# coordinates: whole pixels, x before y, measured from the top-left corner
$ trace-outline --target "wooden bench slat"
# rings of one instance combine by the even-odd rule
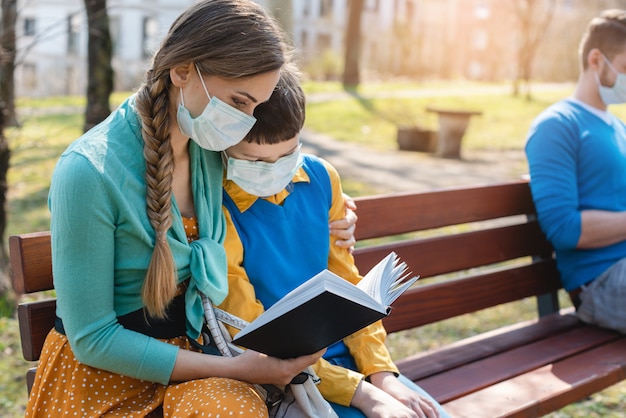
[[[49,231],[45,232],[38,232],[12,236],[9,238],[10,260],[12,271],[12,284],[15,291],[19,294],[31,293],[45,290],[49,290],[53,289],[50,235]]]
[[[44,342],[49,332],[54,326],[56,304],[56,300],[51,299],[40,301],[20,304],[17,310],[23,356],[28,361],[36,361],[39,359]]]
[[[429,277],[501,262],[527,256],[551,257],[552,249],[543,238],[543,234],[536,222],[515,225],[511,225],[469,232],[424,239],[414,239],[366,248],[357,248],[354,253],[355,261],[361,272],[367,272],[379,261],[391,251],[395,251],[413,272],[423,277]]]
[[[558,278],[554,274],[555,267],[553,262],[544,260],[526,266],[504,269],[458,280],[454,280],[433,284],[419,285],[419,281],[394,302],[391,313],[383,322],[389,333],[423,325],[486,308],[532,296],[548,293],[558,290],[561,286]]]
[[[602,390],[626,378],[626,338],[617,341],[529,372],[504,381],[445,404],[445,408],[452,416],[460,418],[507,417],[538,417]]]
[[[414,231],[516,215],[535,213],[527,182],[520,181],[503,184],[450,189],[413,194],[405,193],[391,196],[356,198],[359,221],[355,233],[358,240],[404,233],[408,231]],[[384,206],[379,200],[384,197]]]
[[[30,368],[29,368],[26,374],[26,378],[27,392],[30,394],[35,379],[37,367],[32,367]]]
[[[416,381],[452,369],[461,365],[466,364],[543,339],[549,336],[559,334],[583,325],[573,313],[571,308],[544,317],[539,320],[531,320],[518,323],[480,334],[447,345],[441,348],[415,354],[399,360],[396,363],[401,373],[411,380]]]
[[[545,338],[505,352],[493,355],[479,361],[473,362],[434,376],[419,380],[418,384],[438,400],[445,403],[478,390],[538,368],[587,351],[593,348],[621,338],[619,334],[594,327],[585,326],[577,328],[563,333]]]

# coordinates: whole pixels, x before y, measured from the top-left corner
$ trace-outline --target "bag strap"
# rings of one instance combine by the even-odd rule
[[[219,321],[233,326],[240,329],[239,326],[245,327],[248,323],[246,321],[215,307],[209,299],[205,295],[201,293],[202,302],[205,313],[206,325],[209,331],[209,335],[214,342],[220,354],[227,357],[233,357],[241,354],[243,350],[231,343],[231,339],[230,335],[221,322],[218,322],[217,312],[220,316]],[[270,409],[277,405],[284,399],[285,393],[279,388],[273,385],[266,385],[254,384],[255,389],[265,400],[266,406]]]
[[[241,330],[246,327],[250,323],[234,315],[216,307],[213,307],[213,309],[216,319],[227,325],[229,325],[237,329]]]

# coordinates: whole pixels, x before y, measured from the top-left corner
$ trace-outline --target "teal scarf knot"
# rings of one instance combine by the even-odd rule
[[[215,304],[219,304],[226,298],[228,290],[227,275],[226,255],[223,245],[208,238],[202,238],[190,243],[191,251],[190,262],[191,278],[185,295],[187,322],[187,334],[194,339],[199,337],[204,317],[204,313],[200,292],[205,295]]]

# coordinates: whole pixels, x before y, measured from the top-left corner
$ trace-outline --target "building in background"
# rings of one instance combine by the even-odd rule
[[[412,79],[457,78],[492,81],[509,80],[513,77],[519,36],[512,0],[365,0],[362,18],[361,67],[365,79],[384,79],[392,77],[403,77]],[[86,87],[87,25],[83,0],[18,0],[16,96],[84,95]],[[336,79],[342,73],[345,31],[350,0],[256,0],[277,17],[297,48],[301,66],[312,79]],[[115,90],[133,90],[140,84],[153,52],[173,21],[193,0],[109,0],[108,9],[114,50]],[[599,9],[619,4],[618,0],[600,0],[593,2],[582,0],[540,0],[545,3],[556,1],[558,9],[553,23],[542,44],[551,60],[536,58],[537,74],[549,71],[554,75],[569,79],[577,73],[576,46],[585,24]]]
[[[17,67],[15,71],[16,96],[82,95],[86,92],[87,50],[87,26],[84,0],[20,0],[18,4],[18,19],[16,29],[17,51]],[[132,90],[139,85],[149,63],[152,52],[158,47],[158,43],[173,21],[192,0],[108,0],[108,9],[111,36],[113,41],[113,63],[116,90]]]

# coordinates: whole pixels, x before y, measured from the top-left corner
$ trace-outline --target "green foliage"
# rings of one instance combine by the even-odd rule
[[[11,317],[15,312],[16,304],[15,299],[12,294],[4,293],[0,293],[0,318]]]

